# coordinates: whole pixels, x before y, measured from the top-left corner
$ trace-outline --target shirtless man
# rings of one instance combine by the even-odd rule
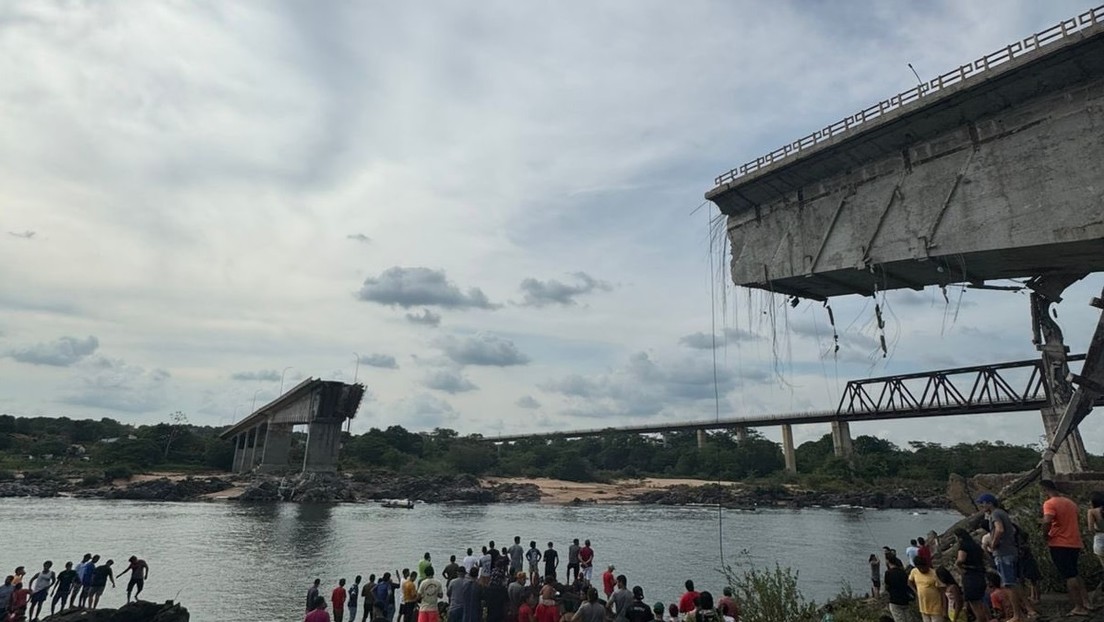
[[[134,598],[136,601],[144,587],[144,580],[148,578],[149,568],[148,564],[143,560],[139,559],[135,556],[130,556],[128,567],[116,577],[120,579],[129,572],[133,573],[127,585],[127,602],[131,602],[131,592],[135,588]]]

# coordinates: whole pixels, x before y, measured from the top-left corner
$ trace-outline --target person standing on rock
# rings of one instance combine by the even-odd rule
[[[522,571],[524,554],[524,550],[520,543],[521,539],[520,536],[515,536],[513,545],[507,551],[510,560],[509,567],[509,575],[515,576]]]
[[[96,565],[100,558],[100,555],[92,555],[90,559],[83,564],[83,572],[80,576],[81,586],[79,601],[80,607],[85,607],[90,599],[92,590],[92,580]]]
[[[457,563],[456,555],[451,555],[449,564],[446,565],[442,572],[442,576],[446,583],[446,589],[448,583],[459,576],[461,567],[461,565]]]
[[[881,588],[881,565],[877,555],[872,553],[868,558],[868,562],[871,572],[871,582],[872,586],[871,593],[871,597],[875,599],[880,598]]]
[[[1090,499],[1090,508],[1087,512],[1086,518],[1089,532],[1093,535],[1093,552],[1096,556],[1099,562],[1104,566],[1104,493],[1098,492],[1092,492]],[[1104,593],[1104,582],[1100,582],[1096,590],[1097,595]]]
[[[360,595],[360,586],[362,579],[361,575],[355,576],[353,585],[348,588],[348,605],[350,622],[357,622],[358,599]]]
[[[423,559],[419,561],[417,568],[418,575],[424,578],[426,576],[425,571],[426,568],[431,565],[431,555],[429,552],[425,552],[423,558]]]
[[[392,581],[390,572],[385,572],[373,590],[375,598],[375,608],[382,617],[390,621],[394,621],[395,607],[395,590],[400,586]]]
[[[70,608],[75,607],[80,597],[80,601],[83,605],[83,598],[81,594],[82,590],[82,580],[85,565],[89,562],[92,556],[90,553],[86,553],[83,557],[81,562],[75,566],[75,571],[77,574],[71,593],[71,598],[69,604]],[[63,603],[63,609],[65,608]]]
[[[592,582],[592,572],[594,557],[594,552],[591,546],[591,542],[588,538],[579,552],[579,557],[580,569],[588,585]]]
[[[540,584],[539,563],[542,559],[542,555],[537,546],[535,541],[531,541],[529,549],[526,554],[526,558],[529,566],[530,580],[531,585],[536,586]]]
[[[348,593],[345,587],[346,583],[346,579],[341,577],[337,586],[331,593],[331,600],[333,608],[333,618],[334,622],[342,622],[344,616],[345,604],[348,597]]]
[[[408,577],[401,583],[402,597],[402,603],[400,611],[400,618],[401,622],[415,622],[417,616],[418,594],[417,587],[418,573],[413,570]]]
[[[904,569],[901,560],[887,550],[885,554],[886,568],[884,575],[884,586],[889,599],[889,610],[894,622],[909,622],[911,618],[911,609],[910,604],[912,597],[912,593],[908,583],[908,576]]]
[[[74,589],[74,585],[76,581],[77,574],[73,567],[72,561],[65,563],[65,569],[58,574],[53,590],[53,597],[51,601],[51,616],[60,602],[63,610],[70,596],[70,592]]]
[[[696,602],[700,594],[694,588],[694,582],[691,580],[686,580],[684,585],[686,590],[679,600],[678,609],[680,615],[684,615],[694,610],[697,606]]]
[[[308,589],[306,600],[305,610],[309,612],[314,609],[316,600],[320,595],[320,585],[321,581],[320,578],[316,578]]]
[[[919,547],[916,539],[912,539],[909,546],[906,548],[905,553],[906,559],[908,563],[906,570],[909,570],[916,565],[916,559],[919,554]]]
[[[51,570],[53,564],[52,560],[44,562],[42,570],[35,574],[31,579],[29,583],[31,591],[30,604],[30,608],[28,614],[28,618],[37,619],[51,587],[53,586],[56,580],[56,573]]]
[[[568,561],[565,573],[565,581],[569,584],[573,583],[578,579],[580,567],[579,554],[581,548],[579,544],[579,539],[575,537],[569,547],[568,552]]]
[[[613,572],[615,569],[614,565],[610,564],[602,575],[603,591],[607,600],[608,600],[615,590],[616,584],[615,576]]]
[[[137,600],[143,589],[145,580],[148,578],[149,570],[148,564],[143,560],[139,559],[135,556],[130,556],[128,567],[117,576],[120,578],[126,573],[131,572],[132,576],[128,582],[127,589],[127,602],[131,601],[131,591],[137,589],[134,593],[134,599]]]
[[[615,622],[626,622],[625,612],[633,600],[633,596],[627,587],[627,577],[623,575],[616,576],[616,588],[608,598],[606,606],[607,610],[616,615],[614,618]]]
[[[460,573],[454,579],[449,582],[447,589],[447,595],[449,603],[447,622],[462,622],[465,618],[465,609],[471,590],[474,589],[474,583],[470,578],[467,573]]]
[[[92,586],[92,590],[90,599],[91,603],[89,608],[93,609],[97,608],[101,597],[106,588],[106,584],[110,580],[112,588],[116,588],[115,578],[112,568],[114,562],[112,559],[108,559],[103,566],[98,567],[93,571]]]
[[[549,541],[547,550],[543,554],[543,559],[545,566],[545,577],[555,577],[559,561],[558,552],[553,547],[553,542]]]
[[[955,529],[953,533],[958,542],[958,549],[956,564],[961,573],[962,580],[961,585],[963,599],[972,612],[977,620],[988,620],[989,616],[983,601],[986,590],[986,569],[984,559],[984,551],[967,530],[962,527]]]
[[[989,493],[983,493],[977,499],[977,505],[986,513],[989,525],[990,545],[995,569],[1010,597],[1012,620],[1017,621],[1023,620],[1025,613],[1032,616],[1037,615],[1025,598],[1023,589],[1020,583],[1022,569],[1019,558],[1016,528],[1010,516],[999,504],[997,497]]]
[[[1078,518],[1078,509],[1075,502],[1061,494],[1054,482],[1049,480],[1041,480],[1040,485],[1047,498],[1042,507],[1043,517],[1041,523],[1046,534],[1046,539],[1055,568],[1066,583],[1069,600],[1074,606],[1068,615],[1075,616],[1085,616],[1089,614],[1090,606],[1086,589],[1078,573],[1078,560],[1083,544],[1080,533]]]
[[[477,566],[478,560],[473,554],[473,548],[467,548],[466,555],[463,559],[461,563],[464,569],[465,573],[470,573],[473,567]]]

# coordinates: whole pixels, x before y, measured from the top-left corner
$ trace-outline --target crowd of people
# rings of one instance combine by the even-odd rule
[[[959,528],[953,532],[957,553],[940,559],[940,546],[935,534],[910,541],[902,560],[893,548],[883,547],[883,556],[886,567],[884,574],[879,572],[881,561],[874,553],[870,557],[872,596],[879,597],[883,591],[888,595],[889,617],[895,622],[915,621],[917,614],[923,622],[1007,621],[1022,622],[1038,617],[1040,570],[1025,533],[1015,522],[993,494],[984,493],[975,502],[985,513],[980,542],[967,529]],[[1071,606],[1068,616],[1086,616],[1095,609],[1078,571],[1078,561],[1083,548],[1077,503],[1061,493],[1053,481],[1043,480],[1040,487],[1047,498],[1042,505],[1040,521],[1054,569],[1065,582]],[[1095,493],[1086,517],[1088,529],[1094,535],[1092,550],[1104,566],[1104,494]]]
[[[315,579],[307,591],[305,622],[344,622],[347,611],[349,622],[387,622],[605,622],[610,619],[616,622],[737,622],[741,609],[727,586],[718,600],[708,591],[696,591],[693,581],[685,581],[685,591],[677,603],[647,604],[642,586],[629,587],[629,579],[610,563],[599,577],[594,577],[595,552],[589,540],[572,540],[561,575],[561,557],[551,541],[541,550],[533,540],[525,548],[520,537],[514,537],[512,546],[498,548],[493,540],[477,554],[470,547],[463,556],[452,555],[439,573],[427,551],[415,567],[368,577],[356,576],[351,583],[341,577],[326,599],[320,579]]]
[[[4,622],[21,622],[38,620],[42,615],[46,600],[50,601],[50,616],[57,611],[75,607],[96,609],[109,582],[112,588],[116,588],[115,579],[131,572],[127,588],[127,602],[141,594],[149,571],[149,564],[133,555],[129,559],[129,566],[118,575],[114,574],[114,560],[109,559],[100,565],[101,556],[86,552],[80,563],[66,562],[62,571],[55,571],[53,561],[43,561],[42,568],[27,579],[25,566],[18,566],[11,574],[6,576],[0,590],[0,614]]]

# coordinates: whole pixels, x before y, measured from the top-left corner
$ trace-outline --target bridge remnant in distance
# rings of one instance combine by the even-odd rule
[[[232,471],[237,472],[249,472],[255,468],[260,472],[281,471],[293,466],[290,462],[291,432],[296,425],[307,425],[307,440],[302,466],[303,472],[335,471],[340,444],[342,423],[355,416],[365,391],[364,385],[308,378],[271,402],[267,403],[220,434],[221,438],[233,440],[235,449]]]
[[[734,284],[816,301],[849,294],[872,296],[885,290],[965,283],[981,285],[990,280],[1026,277],[1031,290],[1035,341],[1045,364],[1050,405],[1041,411],[1051,441],[1073,393],[1061,330],[1048,314],[1067,286],[1104,266],[1104,185],[1099,179],[1104,147],[1099,128],[1104,127],[1104,8],[1100,6],[915,87],[720,176],[706,195],[726,217]],[[1055,469],[1066,472],[1082,470],[1086,454],[1075,429],[1055,456]]]

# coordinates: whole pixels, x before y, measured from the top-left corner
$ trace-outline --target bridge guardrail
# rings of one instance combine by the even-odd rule
[[[743,176],[771,165],[849,131],[893,111],[919,101],[926,96],[951,86],[982,75],[991,69],[1005,64],[1018,57],[1064,39],[1096,24],[1104,22],[1104,5],[1101,5],[991,53],[878,103],[729,171],[715,177],[715,185],[720,186],[733,182]]]

